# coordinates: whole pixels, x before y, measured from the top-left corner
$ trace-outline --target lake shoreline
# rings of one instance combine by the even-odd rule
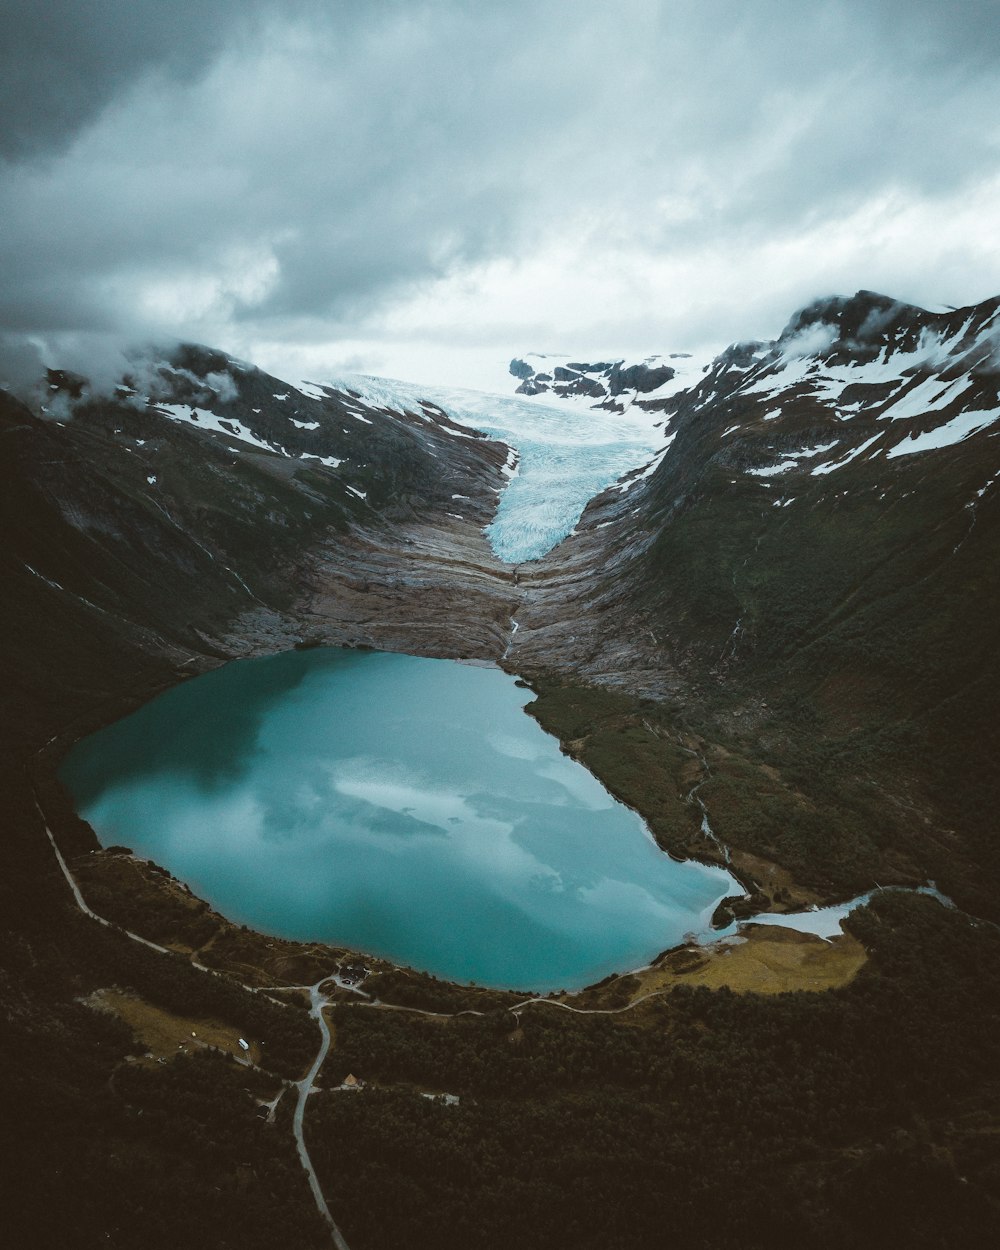
[[[471,992],[508,997],[523,996],[524,990],[474,988],[459,981],[449,981],[356,949],[319,942],[297,942],[229,921],[160,867],[138,855],[127,856],[134,865],[144,865],[147,874],[181,893],[198,914],[211,913],[226,936],[215,951],[215,970],[245,977],[248,967],[258,969],[260,988],[289,983],[290,977],[306,984],[342,962],[361,962],[377,973],[396,972],[418,980],[425,978],[448,991],[449,995],[464,1001]],[[191,675],[190,668],[175,670],[173,680],[153,682],[142,691],[115,701],[114,709],[106,707],[83,728],[78,725],[51,740],[35,758],[33,770],[40,792],[72,819],[73,829],[69,839],[76,845],[69,853],[76,871],[83,865],[82,879],[94,876],[88,864],[97,865],[115,855],[101,847],[89,826],[65,808],[72,808],[55,772],[71,745],[100,724],[107,726]],[[690,943],[683,942],[658,953],[648,964],[611,973],[599,985],[621,982],[658,967],[679,953],[692,950]],[[594,996],[594,984],[575,989],[549,991],[548,998],[571,1001]],[[707,934],[696,944],[702,950],[723,949],[729,938]],[[134,888],[106,881],[104,886],[124,898],[135,899]],[[187,953],[196,961],[200,947],[191,943]],[[80,846],[83,829],[92,845]],[[172,947],[183,953],[184,942],[175,940]],[[762,915],[756,916],[754,925],[767,924]],[[61,822],[55,814],[50,818],[57,830]],[[785,988],[795,988],[793,977]],[[212,663],[205,672],[220,666]]]
[[[718,904],[739,887],[723,867],[663,854],[639,813],[622,805],[523,710],[531,694],[506,673],[431,658],[337,648],[315,648],[234,663],[156,698],[140,711],[81,741],[64,758],[59,775],[103,845],[123,845],[162,864],[233,920],[293,939],[357,947],[446,979],[543,993],[584,987],[609,973],[647,960],[691,931],[704,935]]]

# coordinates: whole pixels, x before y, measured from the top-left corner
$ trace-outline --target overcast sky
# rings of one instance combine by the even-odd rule
[[[1000,292],[1000,2],[991,0],[351,0],[0,0],[0,326],[9,343],[26,334],[66,357],[98,343],[174,336],[212,343],[285,374],[323,378],[349,369],[462,384],[498,382],[511,355],[531,350],[634,357],[775,335],[795,308],[817,296],[869,287],[924,305],[967,304]]]

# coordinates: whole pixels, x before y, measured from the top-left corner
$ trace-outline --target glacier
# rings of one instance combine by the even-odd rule
[[[517,453],[516,466],[510,466],[509,480],[500,497],[495,517],[485,531],[497,558],[512,565],[537,560],[570,535],[589,501],[628,473],[644,467],[665,448],[664,414],[651,413],[632,403],[622,415],[591,408],[573,400],[535,399],[442,387],[409,384],[389,379],[351,375],[329,384],[358,393],[366,403],[399,411],[421,412],[421,401],[437,404],[454,421],[509,444]]]

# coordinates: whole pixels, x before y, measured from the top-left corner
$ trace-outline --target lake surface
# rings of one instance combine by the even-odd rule
[[[640,965],[690,932],[706,930],[716,902],[739,889],[722,869],[673,861],[656,847],[640,818],[615,800],[521,709],[533,696],[499,670],[396,654],[321,648],[231,664],[174,688],[131,716],[81,741],[66,758],[60,774],[104,845],[123,844],[165,866],[231,919],[280,936],[346,945],[456,980],[539,991],[580,987],[608,974]]]

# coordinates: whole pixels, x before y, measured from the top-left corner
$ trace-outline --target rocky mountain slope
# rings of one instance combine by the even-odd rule
[[[535,570],[513,658],[526,667],[573,646],[580,669],[637,695],[672,700],[720,749],[713,778],[700,792],[724,841],[786,864],[815,885],[847,889],[864,881],[937,879],[980,909],[996,915],[997,847],[992,816],[997,807],[997,658],[1000,425],[999,301],[937,315],[863,291],[852,298],[822,301],[796,315],[776,342],[738,344],[720,356],[695,386],[654,404],[668,421],[669,446],[656,465],[593,502],[575,538]],[[592,628],[563,630],[556,620],[568,565],[604,569],[588,590]]]
[[[52,373],[38,412],[0,393],[4,449],[2,503],[5,540],[0,558],[7,612],[2,642],[14,684],[6,684],[4,724],[24,736],[25,727],[43,720],[51,733],[67,711],[65,690],[79,687],[80,650],[115,640],[113,646],[178,659],[228,656],[238,644],[226,641],[234,621],[253,616],[265,647],[269,629],[283,634],[283,613],[313,585],[307,567],[329,546],[341,560],[351,549],[350,578],[364,583],[363,538],[376,548],[412,542],[411,530],[428,526],[477,534],[494,509],[508,450],[459,427],[435,407],[389,412],[317,386],[298,390],[205,348],[183,347],[169,360],[142,363],[143,382],[128,378],[111,397],[90,393],[83,381]],[[67,664],[65,687],[49,693],[51,670]],[[288,646],[308,629],[299,615],[287,630]],[[463,495],[468,521],[456,519],[453,495]]]

